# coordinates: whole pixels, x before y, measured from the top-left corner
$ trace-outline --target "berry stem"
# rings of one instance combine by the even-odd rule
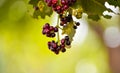
[[[64,29],[60,27],[59,27],[58,28],[62,30]]]
[[[60,42],[59,30],[58,28],[57,37],[57,41],[59,45],[60,43],[59,40]],[[57,25],[56,27],[60,28],[59,27],[59,16],[58,14]]]

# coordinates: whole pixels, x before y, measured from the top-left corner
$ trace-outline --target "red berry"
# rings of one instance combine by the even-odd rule
[[[47,37],[51,37],[51,34],[46,34]]]
[[[61,0],[61,4],[64,5],[66,4],[66,1],[65,0]]]
[[[65,39],[62,39],[61,42],[61,44],[64,44],[65,43]]]
[[[69,6],[68,5],[64,5],[63,9],[64,7],[64,11],[65,10],[69,8]]]
[[[42,34],[45,35],[46,34],[45,30],[42,30]]]
[[[48,42],[48,46],[51,46],[51,42]]]
[[[71,45],[71,42],[70,41],[66,41],[66,45]]]
[[[77,26],[74,25],[73,28],[76,29],[77,29]]]
[[[55,43],[52,43],[52,47],[55,49],[59,46]]]
[[[43,29],[46,29],[50,27],[50,25],[51,24],[47,23],[43,26]]]
[[[54,29],[54,32],[58,32],[58,28],[56,26]]]
[[[59,1],[57,0],[52,0],[52,3],[53,5],[57,3]]]
[[[55,37],[55,33],[51,33],[51,37]]]
[[[65,36],[65,40],[68,41],[69,40],[69,36]]]
[[[63,24],[65,23],[60,23],[61,26],[65,25]]]
[[[59,51],[55,51],[55,54],[59,54]]]
[[[54,27],[52,26],[50,26],[50,31],[53,31],[54,29]]]
[[[50,30],[48,29],[44,29],[45,33],[48,34],[50,33]]]
[[[61,48],[65,48],[65,45],[63,44],[61,44]]]
[[[81,24],[78,22],[76,22],[76,26],[79,26]]]
[[[61,48],[63,49],[61,50],[63,53],[67,51],[66,50],[65,48]]]

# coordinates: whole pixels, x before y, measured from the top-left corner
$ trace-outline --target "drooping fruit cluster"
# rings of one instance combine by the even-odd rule
[[[52,42],[48,42],[48,48],[56,54],[59,54],[60,51],[64,53],[66,50],[66,46],[70,46],[71,44],[70,39],[69,41],[69,36],[65,36],[65,38],[61,40],[61,42],[60,43],[56,42],[53,40]]]
[[[63,13],[63,12],[69,8],[72,4],[76,2],[76,0],[60,0],[60,3],[59,0],[45,0],[45,1],[49,7],[53,7],[51,8],[59,14]]]
[[[74,22],[72,15],[73,15],[72,12],[71,8],[68,8],[75,2],[77,1],[75,0],[45,0],[45,1],[49,7],[52,7],[54,11],[58,13],[59,17],[58,15],[58,19],[56,27],[50,26],[49,22],[48,24],[47,22],[43,27],[42,33],[48,37],[52,37],[52,38],[56,36],[57,34],[57,41],[55,41],[53,40],[48,42],[48,48],[53,52],[56,54],[59,54],[61,52],[66,52],[66,48],[70,48],[71,46],[72,38],[70,34],[64,33],[68,36],[66,36],[60,40],[59,35],[59,29],[63,30],[62,31],[70,27],[70,29],[67,29],[71,31],[72,30],[76,31],[74,30],[78,28],[76,27],[80,25],[80,23],[75,21]],[[38,9],[37,7],[36,9]]]
[[[47,22],[43,27],[42,33],[48,37],[55,37],[56,33],[55,35],[55,32],[58,32],[58,28],[56,27],[50,26],[49,22],[48,24]]]

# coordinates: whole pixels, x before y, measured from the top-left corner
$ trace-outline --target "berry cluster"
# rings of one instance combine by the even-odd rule
[[[70,46],[71,44],[69,37],[70,36],[65,36],[65,38],[61,40],[61,44],[64,45]]]
[[[48,42],[48,48],[56,54],[59,54],[60,51],[64,53],[66,50],[65,46],[70,46],[71,44],[71,43],[68,36],[65,36],[65,38],[61,40],[60,45],[59,43],[54,41],[50,42]]]
[[[48,37],[55,37],[56,33],[55,35],[55,32],[58,32],[58,28],[56,27],[50,26],[49,22],[48,24],[47,22],[43,27],[42,33]]]
[[[63,26],[67,26],[65,25],[69,24],[69,22],[73,21],[72,15],[70,14],[66,15],[68,16],[62,16],[64,15],[60,14],[60,22],[61,20],[60,25]],[[72,27],[75,29],[77,29],[77,25],[78,26],[81,24],[79,22],[75,22],[74,26]]]
[[[69,8],[72,4],[76,2],[76,0],[60,0],[60,2],[57,0],[45,0],[45,1],[49,7],[52,7],[54,11],[55,11],[59,14],[63,13],[63,12]]]
[[[68,26],[66,25],[69,25],[75,29],[77,29],[77,26],[81,25],[80,24],[79,22],[75,22],[72,17],[73,14],[72,13],[71,9],[69,8],[72,4],[76,2],[76,0],[44,0],[50,8],[51,6],[53,10],[58,13],[59,17],[58,18],[57,26],[55,27],[49,25],[51,24],[47,23],[43,26],[42,34],[47,36],[48,37],[52,37],[52,38],[56,36],[55,32],[56,33],[57,33],[58,38],[57,41],[55,41],[53,40],[48,42],[48,48],[53,52],[56,54],[59,54],[61,52],[66,52],[66,48],[69,48],[71,44],[71,42],[72,42],[70,38],[72,38],[68,35],[64,37],[64,38],[60,40],[59,37],[59,29],[64,30],[63,28]],[[37,10],[38,8],[36,7],[35,9]],[[72,22],[72,26],[71,24]],[[59,26],[60,24],[60,28]]]
[[[72,15],[70,14],[66,16],[63,16],[61,13],[60,15],[60,22],[61,20],[60,25],[63,26],[64,26],[69,22],[73,20],[72,17]]]

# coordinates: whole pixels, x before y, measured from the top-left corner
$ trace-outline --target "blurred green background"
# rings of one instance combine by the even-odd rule
[[[78,39],[79,40],[75,40],[72,44],[72,48],[67,50],[65,53],[61,53],[58,55],[56,55],[47,48],[47,42],[52,39],[47,38],[43,36],[41,32],[43,24],[47,22],[51,23],[55,22],[51,20],[53,20],[55,16],[55,12],[51,17],[46,17],[46,19],[36,19],[32,18],[32,6],[28,5],[28,0],[0,0],[0,73],[111,73],[110,67],[109,64],[108,49],[107,49],[105,44],[104,43],[102,39],[101,41],[100,35],[97,34],[96,31],[91,28],[97,24],[102,26],[104,29],[116,23],[116,25],[113,25],[118,27],[118,20],[119,22],[118,16],[113,17],[113,20],[109,20],[102,18],[99,22],[95,22],[87,19],[86,15],[80,20],[81,22],[81,27],[77,30],[77,35],[75,35],[74,39]],[[79,29],[83,29],[80,31],[79,33]],[[81,37],[79,37],[83,35],[82,34],[85,36]],[[89,25],[89,24],[93,24],[94,25]],[[78,34],[80,34],[82,35],[78,35]]]

